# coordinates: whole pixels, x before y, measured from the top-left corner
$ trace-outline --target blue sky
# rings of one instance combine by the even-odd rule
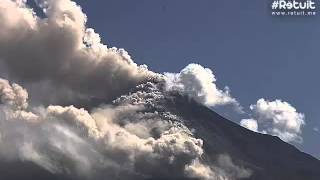
[[[300,112],[304,113],[306,118],[306,125],[303,129],[303,141],[302,145],[296,144],[301,150],[320,158],[320,133],[312,130],[316,127],[320,127],[320,104],[320,86],[318,81],[320,64],[319,60],[320,56],[319,46],[320,42],[319,34],[320,30],[319,15],[314,17],[271,17],[270,1],[216,1],[204,0],[200,1],[190,0],[161,0],[157,1],[141,0],[113,0],[109,1],[87,0],[77,0],[88,17],[88,26],[93,27],[101,36],[104,43],[108,45],[126,49],[138,64],[147,64],[151,70],[159,72],[177,72],[190,63],[195,62],[212,69],[218,80],[217,84],[221,87],[229,86],[232,94],[246,110],[260,98],[265,98],[270,100],[281,99],[290,103]],[[240,118],[233,117],[234,122],[240,122]]]

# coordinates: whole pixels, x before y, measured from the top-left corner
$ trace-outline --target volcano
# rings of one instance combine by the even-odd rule
[[[202,140],[204,152],[201,157],[201,161],[209,165],[217,166],[221,169],[224,169],[224,173],[229,174],[230,179],[269,180],[282,180],[286,179],[295,180],[318,180],[320,177],[320,161],[312,156],[300,151],[292,145],[284,142],[277,137],[265,134],[258,133],[248,130],[229,120],[221,116],[209,108],[198,103],[187,96],[182,95],[177,92],[166,92],[161,84],[149,83],[151,82],[137,86],[132,92],[113,101],[113,106],[117,107],[125,104],[138,105],[145,107],[134,113],[147,114],[156,114],[160,120],[170,121],[179,126],[189,129],[193,136]],[[57,173],[52,173],[30,161],[10,161],[2,160],[0,167],[0,179],[12,180],[43,179],[49,180],[86,179],[98,179],[94,177],[85,177],[73,176],[67,173],[68,171]],[[135,179],[189,179],[181,174],[176,174],[176,170],[170,166],[159,173],[151,173],[151,176],[131,176]],[[160,129],[154,128],[150,131],[154,139],[158,139],[161,134]],[[100,101],[95,100],[91,104],[100,104]],[[147,171],[148,167],[142,167],[142,172]],[[99,176],[100,179],[110,179],[105,176]],[[123,126],[125,125],[125,120],[118,123]],[[137,119],[129,121],[140,121]],[[107,170],[102,170],[102,173]]]

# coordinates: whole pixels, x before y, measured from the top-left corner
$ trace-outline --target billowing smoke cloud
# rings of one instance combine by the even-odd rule
[[[25,109],[28,105],[27,101],[28,97],[28,94],[25,89],[24,89],[20,86],[19,85],[14,83],[15,84],[10,85],[8,81],[3,79],[0,79],[0,102],[4,104],[5,105],[9,106],[14,109]]]
[[[94,109],[90,112],[70,106],[27,107],[27,99],[28,95],[25,90],[16,84],[10,85],[7,80],[0,79],[1,84],[0,95],[1,99],[0,114],[0,157],[12,160],[17,158],[33,162],[53,173],[64,173],[78,177],[98,178],[107,176],[113,179],[139,179],[151,177],[192,177],[215,180],[230,179],[249,176],[251,172],[233,164],[230,157],[219,158],[217,165],[206,165],[201,159],[204,152],[202,140],[193,137],[192,132],[179,121],[177,116],[167,113],[162,113],[150,111],[146,111],[145,107],[152,105],[151,100],[156,100],[165,97],[157,89],[156,85],[149,83],[138,86],[144,90],[119,98],[111,105],[104,105]]]
[[[217,166],[213,167],[205,166],[198,161],[194,161],[191,165],[186,167],[186,172],[192,177],[200,177],[203,179],[217,180],[244,179],[250,177],[252,173],[251,170],[247,169],[237,166],[233,163],[231,159],[228,155],[223,154],[218,156],[217,161]]]
[[[30,8],[26,4],[25,0],[14,1],[10,0],[1,0],[0,5],[0,74],[8,79],[23,84],[29,91],[32,101],[41,104],[71,104],[84,102],[93,99],[104,99],[104,101],[112,100],[143,82],[153,79],[163,79],[160,75],[148,70],[146,65],[137,65],[124,49],[119,49],[102,44],[100,37],[93,29],[86,27],[87,18],[80,6],[69,0],[37,0],[37,5],[42,8],[45,17],[40,17]],[[211,70],[196,64],[190,64],[177,74],[166,73],[164,77],[168,90],[176,90],[193,98],[200,103],[211,106],[231,104],[241,111],[239,103],[230,95],[228,86],[223,90],[217,89],[215,76]]]
[[[287,142],[302,142],[302,137],[300,136],[302,132],[302,128],[305,123],[305,119],[304,114],[300,113],[291,105],[287,102],[279,100],[278,99],[274,101],[270,101],[263,99],[259,99],[255,105],[251,105],[250,108],[254,113],[255,119],[245,119],[241,121],[241,125],[245,127],[254,131],[257,131],[259,127],[261,132],[277,136],[283,140]]]
[[[180,73],[165,73],[166,85],[167,90],[174,90],[185,94],[194,99],[198,102],[210,106],[222,105],[231,104],[238,108],[237,109],[241,110],[239,103],[231,96],[229,92],[229,88],[227,87],[223,90],[218,89],[216,85],[216,79],[214,74],[209,68],[205,68],[198,64],[190,64],[183,69],[182,69]]]
[[[25,85],[29,89],[35,89],[35,91],[31,91],[31,97],[42,102],[49,101],[54,103],[58,103],[65,100],[66,94],[70,100],[75,99],[101,98],[110,100],[132,88],[139,83],[148,79],[155,78],[155,73],[148,71],[145,65],[139,66],[133,62],[130,56],[124,49],[110,48],[100,42],[99,34],[95,33],[93,29],[86,27],[87,17],[76,3],[69,0],[38,0],[38,4],[43,10],[45,18],[39,17],[31,8],[27,7],[25,0],[1,0],[0,5],[0,60],[2,75]]]

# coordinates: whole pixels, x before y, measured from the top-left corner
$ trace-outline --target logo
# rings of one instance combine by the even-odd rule
[[[310,0],[303,1],[289,0],[274,0],[271,5],[272,13],[272,15],[277,16],[315,16],[316,14],[316,4],[314,1]]]

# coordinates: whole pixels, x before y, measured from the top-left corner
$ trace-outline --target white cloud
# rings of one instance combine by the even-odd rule
[[[205,68],[198,64],[190,64],[187,66],[178,73],[165,73],[166,89],[169,90],[173,90],[189,96],[198,102],[204,104],[208,106],[213,106],[231,104],[235,105],[237,108],[241,109],[239,104],[235,98],[231,97],[228,86],[223,90],[218,89],[216,83],[216,79],[211,69]]]
[[[252,131],[257,132],[258,132],[258,124],[256,120],[252,119],[243,119],[240,121],[240,125]]]
[[[305,124],[305,119],[304,114],[300,113],[291,105],[287,102],[279,100],[278,99],[274,101],[270,101],[263,99],[259,99],[255,105],[251,105],[250,108],[253,112],[258,126],[257,126],[261,132],[277,136],[283,140],[287,142],[296,142],[301,143],[302,141],[301,132],[302,134],[302,128]],[[247,127],[253,126],[255,120],[245,120],[241,123],[244,125],[245,123]],[[248,124],[252,124],[249,126]]]

